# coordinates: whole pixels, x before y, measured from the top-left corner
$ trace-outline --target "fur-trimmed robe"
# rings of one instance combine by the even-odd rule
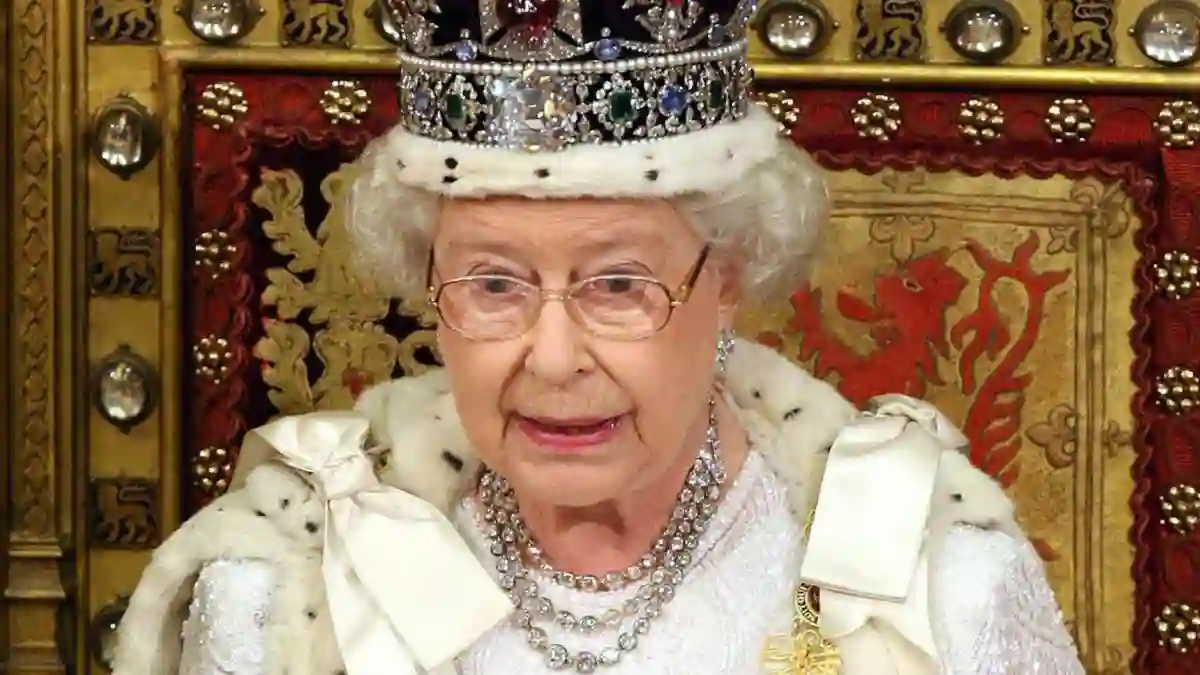
[[[231,491],[196,514],[158,548],[135,591],[121,625],[115,659],[115,675],[166,675],[180,671],[181,636],[194,581],[201,572],[230,560],[257,559],[272,565],[277,582],[265,622],[265,672],[269,675],[327,675],[344,672],[325,607],[321,570],[324,506],[306,480],[281,462],[242,454]],[[937,411],[909,399],[881,399],[876,412],[860,413],[829,385],[814,378],[766,347],[740,341],[728,364],[723,392],[772,470],[786,483],[794,516],[802,523],[817,509],[814,537],[855,543],[859,527],[871,529],[871,517],[889,514],[821,514],[823,502],[835,503],[837,495],[821,493],[832,446],[834,456],[848,426],[875,418],[899,419],[906,434],[916,429],[925,439],[941,439],[940,458],[933,464],[913,550],[922,553],[906,575],[934,574],[927,552],[938,548],[945,533],[958,523],[1004,532],[1025,543],[1014,520],[1012,504],[993,480],[970,465],[957,442],[963,438]],[[459,424],[444,372],[387,382],[363,393],[356,409],[370,421],[371,434],[381,447],[391,448],[379,478],[451,513],[478,466]],[[937,658],[925,659],[911,625],[913,616],[893,618],[903,602],[856,597],[851,588],[841,601],[835,589],[822,588],[822,631],[831,604],[845,633],[833,639],[842,653],[846,675],[936,673]],[[915,633],[938,630],[927,621],[928,607],[939,599],[918,599]],[[819,534],[822,519],[851,529]],[[887,551],[877,551],[875,566],[892,566]],[[1077,663],[1064,673],[1082,673]]]

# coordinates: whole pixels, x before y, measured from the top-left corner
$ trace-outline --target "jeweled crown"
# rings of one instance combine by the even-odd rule
[[[699,130],[743,117],[749,104],[750,69],[746,61],[746,28],[755,7],[755,0],[387,0],[386,6],[405,45],[397,52],[402,68],[400,87],[402,123],[410,132],[436,139],[536,151],[555,150],[582,143],[622,143]]]

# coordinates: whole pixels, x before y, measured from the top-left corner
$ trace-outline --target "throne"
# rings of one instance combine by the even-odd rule
[[[927,399],[958,421],[972,442],[971,459],[1006,486],[1043,560],[1087,667],[1094,674],[1183,675],[1200,669],[1200,558],[1197,444],[1200,246],[1194,225],[1200,201],[1200,105],[1195,100],[1200,9],[1188,2],[1117,3],[1112,0],[767,0],[754,18],[757,94],[787,135],[828,169],[836,206],[815,274],[780,301],[746,308],[739,332],[781,350],[860,404],[878,393],[899,392]],[[174,12],[152,0],[88,0],[86,10],[47,0],[18,0],[12,11],[13,172],[12,393],[8,668],[18,671],[103,670],[112,627],[153,546],[190,513],[225,491],[244,432],[280,414],[349,407],[370,383],[419,373],[438,363],[432,316],[419,298],[391,298],[355,281],[340,202],[353,158],[399,116],[391,46],[400,31],[368,0],[229,0],[223,13],[202,0],[182,0]],[[75,82],[84,117],[54,83]],[[62,608],[78,630],[74,639],[55,626]]]

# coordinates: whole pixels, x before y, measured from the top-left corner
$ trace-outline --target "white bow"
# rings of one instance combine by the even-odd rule
[[[322,573],[336,638],[348,675],[420,675],[445,665],[512,612],[511,603],[480,564],[454,527],[436,507],[412,494],[380,483],[362,446],[370,430],[367,419],[353,412],[321,412],[282,418],[247,434],[246,444],[268,444],[288,465],[310,474],[326,512]]]
[[[829,640],[846,636],[873,618],[891,626],[930,656],[936,656],[929,611],[927,554],[923,551],[940,456],[946,450],[966,447],[967,438],[934,407],[903,395],[878,398],[875,411],[850,423],[842,430],[831,447],[801,571],[802,581],[821,588],[821,631]]]

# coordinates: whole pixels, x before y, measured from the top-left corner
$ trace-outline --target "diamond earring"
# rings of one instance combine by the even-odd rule
[[[717,340],[715,362],[715,370],[718,377],[724,377],[726,370],[726,364],[729,357],[734,350],[735,344],[735,337],[733,331],[725,329],[720,332]]]

